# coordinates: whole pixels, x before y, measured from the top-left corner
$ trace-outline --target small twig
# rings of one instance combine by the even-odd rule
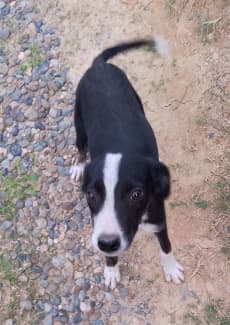
[[[192,279],[199,271],[199,270],[201,266],[200,258],[197,263],[197,265],[194,270],[190,278]]]
[[[221,20],[222,20],[223,17],[220,17],[214,20],[211,20],[202,22],[202,25],[215,25]]]

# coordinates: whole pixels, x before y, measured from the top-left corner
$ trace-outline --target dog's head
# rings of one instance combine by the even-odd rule
[[[161,200],[165,199],[169,194],[170,188],[169,173],[167,167],[160,162],[137,156],[130,157],[119,154],[113,154],[109,153],[104,156],[100,156],[87,165],[85,170],[83,184],[83,190],[86,194],[88,204],[91,211],[93,228],[92,239],[93,245],[104,254],[108,256],[116,256],[129,247],[132,241],[140,223],[152,199]]]

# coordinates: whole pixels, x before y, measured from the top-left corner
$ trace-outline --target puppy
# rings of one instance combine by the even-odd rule
[[[72,178],[77,180],[83,175],[83,188],[91,213],[93,229],[92,234],[92,241],[97,250],[104,254],[106,263],[104,272],[105,284],[113,289],[120,280],[120,275],[118,265],[118,258],[121,253],[128,249],[139,227],[155,233],[160,245],[160,256],[166,280],[178,283],[184,280],[183,269],[173,255],[169,238],[168,237],[164,201],[170,193],[170,177],[168,169],[159,159],[156,140],[152,129],[145,116],[141,100],[122,70],[112,64],[107,63],[107,60],[122,52],[141,47],[146,46],[156,52],[166,54],[161,42],[154,40],[139,40],[118,45],[105,50],[95,58],[92,65],[86,72],[80,81],[76,93],[75,114],[74,118],[77,136],[76,145],[79,152],[79,157],[76,165],[71,168]],[[90,162],[86,164],[87,151],[89,152]]]

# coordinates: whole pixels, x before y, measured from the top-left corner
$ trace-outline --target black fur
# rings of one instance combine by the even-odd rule
[[[157,144],[154,133],[145,116],[141,100],[134,89],[123,71],[114,65],[105,62],[110,58],[119,53],[145,45],[150,46],[156,45],[153,41],[142,40],[126,44],[122,44],[106,50],[94,60],[93,64],[86,72],[80,82],[76,94],[75,121],[77,136],[77,147],[81,154],[88,150],[92,162],[86,167],[83,184],[83,191],[93,190],[88,200],[92,215],[96,215],[102,207],[105,199],[105,192],[102,173],[106,154],[111,153],[122,153],[122,159],[119,172],[119,181],[115,193],[115,208],[119,222],[130,244],[141,222],[142,214],[147,213],[147,223],[158,225],[159,229],[158,237],[162,250],[168,253],[171,247],[167,234],[166,220],[164,206],[164,200],[170,193],[170,178],[168,168],[159,161]],[[132,189],[139,186],[144,189],[144,197],[139,203],[131,204],[129,200]]]

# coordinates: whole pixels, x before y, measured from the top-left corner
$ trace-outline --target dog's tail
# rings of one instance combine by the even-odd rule
[[[119,45],[104,50],[101,54],[96,57],[93,62],[93,65],[96,64],[100,63],[105,62],[116,55],[120,53],[125,52],[131,49],[136,49],[140,47],[145,46],[149,49],[162,55],[163,56],[168,56],[168,48],[166,43],[164,40],[154,39],[156,40],[141,39],[143,40],[138,40],[125,43],[117,44]]]

